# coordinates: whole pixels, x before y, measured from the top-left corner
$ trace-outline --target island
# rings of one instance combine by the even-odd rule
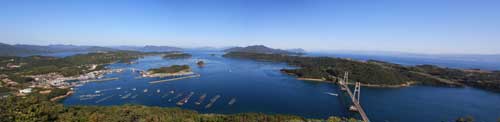
[[[191,58],[192,56],[191,54],[179,52],[169,52],[171,53],[167,53],[162,56],[164,59],[178,59]]]
[[[173,65],[171,66],[163,67],[150,69],[143,73],[142,74],[143,77],[162,77],[179,76],[195,74],[191,71],[191,68],[187,65]]]
[[[459,69],[445,68],[432,65],[402,66],[402,65],[379,61],[374,60],[362,61],[348,59],[328,57],[312,57],[279,54],[259,53],[247,52],[229,52],[222,56],[230,58],[239,58],[266,61],[281,62],[285,62],[293,66],[299,67],[295,69],[282,69],[281,71],[285,73],[297,76],[299,79],[329,82],[334,82],[340,80],[343,76],[345,72],[350,72],[349,79],[360,82],[365,86],[384,87],[402,87],[414,84],[433,85],[457,87],[470,86],[496,91],[500,91],[500,71],[486,71],[474,69]]]
[[[205,64],[205,62],[200,60],[201,61],[197,61],[197,64],[199,67],[203,67]]]

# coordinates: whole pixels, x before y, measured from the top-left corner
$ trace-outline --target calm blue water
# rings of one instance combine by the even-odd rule
[[[76,93],[62,102],[67,105],[106,105],[139,104],[154,106],[179,107],[174,104],[190,92],[195,92],[194,96],[181,108],[196,110],[203,113],[229,113],[252,112],[290,114],[313,118],[325,118],[332,116],[357,117],[355,113],[346,111],[349,103],[347,98],[340,96],[331,96],[325,92],[340,93],[338,87],[332,84],[296,80],[295,78],[278,71],[283,68],[294,68],[282,63],[259,62],[247,60],[231,59],[221,57],[219,52],[217,56],[211,56],[207,53],[192,53],[194,58],[186,59],[167,60],[157,56],[146,57],[139,60],[137,64],[114,64],[108,67],[113,68],[136,68],[145,70],[162,66],[167,66],[175,64],[189,64],[195,72],[201,74],[200,78],[187,79],[155,84],[151,84],[147,82],[159,80],[158,78],[134,79],[140,74],[129,71],[107,75],[106,77],[119,77],[120,80],[89,83],[76,89]],[[500,116],[500,94],[472,88],[450,88],[419,86],[405,88],[362,88],[361,102],[372,122],[411,122],[434,121],[451,121],[460,116],[469,115],[475,116],[476,120],[488,122],[496,121]],[[79,95],[92,94],[97,90],[102,90],[103,96],[88,100],[80,100]],[[216,95],[223,96],[210,108],[204,108],[210,98]],[[162,98],[169,90],[175,90],[175,94],[182,93],[185,95],[168,103],[168,100],[176,96],[171,94]],[[201,106],[193,104],[204,93],[209,94]],[[206,66],[201,68],[194,64],[199,60],[206,61]],[[121,100],[122,96],[132,92],[132,96],[137,95],[135,99],[129,98]],[[231,98],[236,98],[236,103],[232,105],[227,105]],[[111,98],[98,103],[95,102],[106,97]],[[147,94],[142,91],[148,89]],[[118,91],[116,87],[122,87]],[[136,91],[130,90],[136,87]],[[155,92],[160,89],[160,93]]]

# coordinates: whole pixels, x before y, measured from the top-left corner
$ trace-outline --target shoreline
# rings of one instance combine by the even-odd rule
[[[50,99],[50,101],[54,101],[53,102],[58,100],[61,99],[65,98],[73,94],[75,92],[71,90],[69,91],[64,95],[58,96]]]

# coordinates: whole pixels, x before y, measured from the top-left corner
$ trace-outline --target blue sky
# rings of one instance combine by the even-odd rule
[[[0,42],[12,44],[38,44],[42,45],[55,44],[100,45],[165,45],[187,47],[211,46],[216,47],[262,44],[278,48],[303,48],[310,51],[354,50],[367,51],[389,51],[438,54],[443,53],[492,54],[500,54],[500,0],[494,0],[170,0],[137,0],[133,1],[121,0],[49,0],[45,1],[37,0],[1,0],[0,5]]]

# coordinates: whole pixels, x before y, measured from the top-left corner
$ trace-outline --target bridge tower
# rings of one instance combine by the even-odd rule
[[[361,89],[360,85],[361,86],[360,82],[356,82],[355,85],[354,92],[354,96],[356,99],[356,101],[359,105],[360,97],[360,87]]]

